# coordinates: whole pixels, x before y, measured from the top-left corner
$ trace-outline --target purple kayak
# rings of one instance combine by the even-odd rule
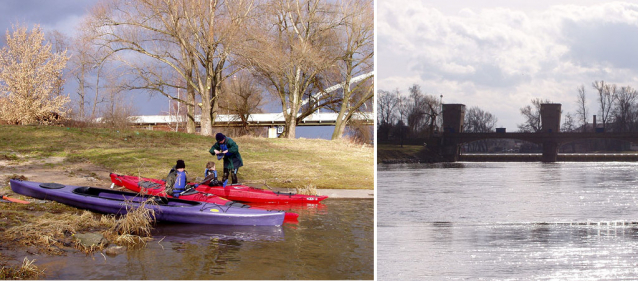
[[[145,207],[154,210],[155,216],[158,221],[198,224],[234,225],[282,225],[286,212],[256,209],[240,203],[229,201],[224,205],[212,203],[191,201],[172,198],[167,198],[109,189],[105,189],[93,187],[64,185],[55,183],[45,183],[15,180],[11,179],[10,183],[11,189],[19,194],[45,200],[51,200],[78,208],[109,214],[127,214],[127,205],[136,208],[149,199],[153,200],[156,204],[146,204]]]

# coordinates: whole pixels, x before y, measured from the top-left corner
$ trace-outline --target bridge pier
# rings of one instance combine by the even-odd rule
[[[460,156],[460,145],[455,142],[444,141],[443,145],[441,147],[441,155],[446,162],[455,162],[459,160]]]
[[[551,141],[545,141],[547,142],[543,142],[542,147],[543,145],[543,150],[541,160],[543,162],[555,162],[557,161],[558,151],[559,146],[557,142]]]
[[[460,157],[460,144],[451,138],[446,138],[445,136],[451,136],[463,132],[463,127],[465,112],[465,105],[461,104],[443,104],[442,109],[443,125],[444,135],[442,142],[442,155],[445,161],[452,162],[458,161]]]
[[[560,133],[561,104],[557,104],[553,103],[551,104],[541,104],[540,112],[541,118],[541,132],[551,135],[555,134]],[[549,139],[543,142],[543,149],[542,162],[557,162],[558,148],[559,146],[557,141]]]

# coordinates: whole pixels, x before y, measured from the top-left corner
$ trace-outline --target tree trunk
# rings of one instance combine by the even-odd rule
[[[202,98],[202,111],[200,123],[201,129],[200,134],[204,136],[213,136],[212,123],[212,118],[213,110],[211,102],[212,94],[213,90],[212,85],[212,79],[209,74],[206,80],[206,88],[201,91],[203,93]]]
[[[190,134],[194,134],[196,132],[195,113],[195,92],[190,83],[187,83],[187,98],[188,102],[187,107],[187,121],[186,132]]]
[[[346,118],[344,118],[346,114],[345,114],[347,110],[347,106],[342,106],[337,116],[337,118],[335,122],[335,128],[333,132],[332,137],[331,139],[334,140],[341,139],[343,136],[347,122]],[[344,98],[344,102],[348,102],[345,100]]]

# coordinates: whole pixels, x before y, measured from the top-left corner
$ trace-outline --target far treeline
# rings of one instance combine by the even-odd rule
[[[373,102],[374,10],[373,0],[247,0],[209,1],[112,0],[101,1],[92,8],[88,16],[78,25],[75,37],[69,37],[57,31],[44,32],[38,25],[31,27],[16,23],[6,35],[6,44],[0,51],[0,122],[11,124],[48,124],[64,119],[91,122],[100,116],[105,123],[116,125],[135,113],[136,108],[130,101],[133,94],[162,95],[172,101],[170,113],[186,118],[186,133],[196,133],[195,115],[201,115],[201,135],[214,135],[215,118],[220,114],[232,114],[243,122],[241,133],[250,134],[252,129],[247,121],[250,114],[260,113],[268,98],[278,100],[285,118],[285,129],[281,137],[295,138],[296,125],[304,118],[320,110],[339,113],[332,139],[343,138],[346,125],[354,126],[353,117],[359,111],[371,111]],[[67,80],[77,88],[66,91]]]
[[[439,136],[442,131],[441,104],[441,99],[433,95],[424,94],[419,85],[415,84],[408,89],[408,95],[403,94],[399,89],[392,91],[378,90],[377,117],[377,135],[380,142],[393,143],[399,144],[400,140],[421,140]],[[585,85],[577,86],[576,105],[576,112],[563,113],[561,131],[566,132],[638,132],[638,92],[630,86],[619,86],[601,81],[594,81],[591,85],[595,95],[595,100],[597,104],[596,127],[590,122],[592,118],[589,107]],[[465,132],[485,133],[496,131],[498,119],[492,114],[476,106],[466,108],[463,130]],[[560,151],[567,152],[581,152],[601,150],[613,150],[620,151],[629,149],[629,143],[613,140],[587,140],[576,143],[571,143],[563,146]],[[536,98],[531,100],[531,104],[520,108],[520,112],[526,122],[517,125],[520,132],[539,132],[541,128],[540,108],[542,103],[554,103],[547,99]],[[511,140],[483,140],[467,144],[463,149],[467,152],[500,152],[505,150]],[[523,143],[518,145],[517,152],[540,152],[540,147],[530,143]]]

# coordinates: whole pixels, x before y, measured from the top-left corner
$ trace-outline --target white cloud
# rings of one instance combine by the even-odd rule
[[[495,114],[510,131],[523,121],[518,109],[528,104],[532,98],[548,99],[563,104],[563,112],[575,111],[576,86],[583,84],[590,95],[590,107],[594,115],[596,107],[591,84],[594,80],[602,80],[620,85],[628,85],[635,82],[638,72],[638,57],[635,53],[638,48],[638,4],[625,2],[613,2],[585,5],[548,5],[535,9],[525,8],[488,6],[479,8],[472,6],[462,7],[457,10],[440,9],[444,4],[428,2],[380,0],[377,7],[378,59],[378,89],[406,89],[416,82],[425,91],[434,95],[444,94],[444,102],[464,103],[468,106],[478,106]]]

